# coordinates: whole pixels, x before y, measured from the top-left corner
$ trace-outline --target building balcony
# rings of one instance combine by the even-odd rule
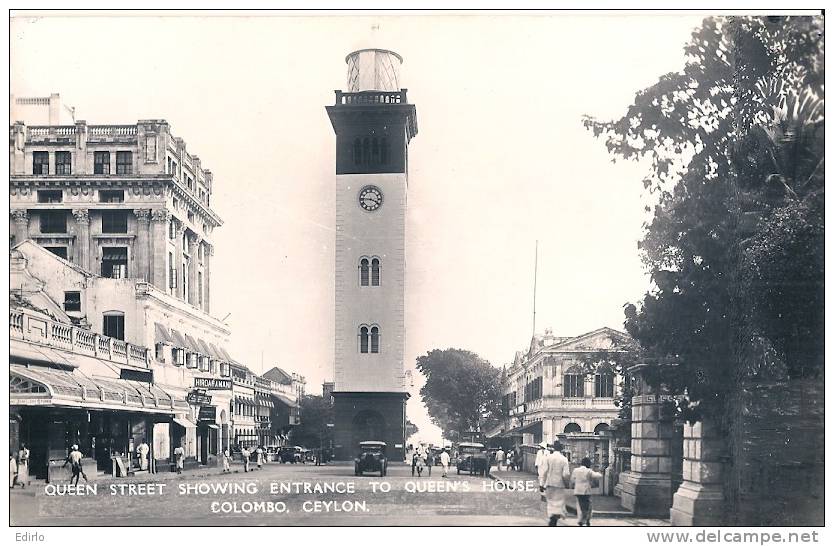
[[[149,368],[150,350],[146,347],[134,345],[121,340],[102,335],[71,325],[52,320],[24,309],[10,309],[10,338],[89,356],[119,364],[145,368]]]
[[[335,91],[336,98],[335,105],[362,105],[385,104],[407,104],[407,89],[402,89],[399,91],[372,91],[350,92],[344,92],[340,90]]]

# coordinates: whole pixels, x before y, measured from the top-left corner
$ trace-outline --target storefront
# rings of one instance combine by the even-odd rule
[[[151,447],[150,460],[166,459],[170,453],[155,439],[169,434],[175,414],[187,407],[185,400],[175,398],[154,384],[115,378],[92,378],[71,367],[52,367],[12,363],[10,367],[10,422],[14,422],[10,437],[10,449],[18,449],[22,442],[30,449],[32,475],[39,478],[49,478],[50,469],[63,464],[71,445],[76,445],[98,472],[131,474],[138,470],[137,447],[144,441]]]

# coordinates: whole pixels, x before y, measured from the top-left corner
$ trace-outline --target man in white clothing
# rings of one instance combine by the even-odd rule
[[[450,460],[450,456],[447,449],[445,447],[440,455],[440,460],[442,468],[442,477],[446,478],[449,468]]]
[[[561,453],[562,447],[561,442],[553,441],[553,452],[546,456],[539,468],[540,489],[545,495],[547,503],[547,511],[549,518],[549,526],[557,526],[559,519],[565,514],[566,487],[569,483],[570,473],[570,464],[566,457]]]

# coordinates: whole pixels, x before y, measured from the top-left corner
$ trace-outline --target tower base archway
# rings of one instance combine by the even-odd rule
[[[349,460],[355,457],[359,442],[372,440],[386,442],[388,458],[393,461],[404,460],[406,409],[408,393],[386,392],[334,392],[334,455],[337,460]]]

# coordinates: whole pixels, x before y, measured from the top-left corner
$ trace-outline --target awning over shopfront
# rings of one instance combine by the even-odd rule
[[[181,333],[172,327],[170,330],[171,336],[173,340],[173,345],[179,348],[185,349],[189,347],[188,346],[185,339]]]
[[[14,362],[22,362],[26,363],[31,362],[75,368],[79,366],[67,355],[64,355],[55,350],[45,347],[12,339],[10,342],[10,359]]]
[[[179,425],[185,428],[196,428],[197,424],[192,421],[188,418],[184,416],[178,415],[173,418],[173,421]]]
[[[497,435],[499,437],[521,437],[524,433],[537,434],[542,434],[542,421],[535,421],[524,425],[514,428]]]
[[[187,346],[187,348],[196,353],[203,353],[203,350],[199,346],[197,342],[193,337],[188,334],[185,334],[185,339]]]
[[[175,341],[169,332],[167,328],[159,323],[155,323],[155,343],[164,343],[170,345],[176,345]]]
[[[213,359],[218,359],[216,355],[212,352],[210,348],[206,342],[200,338],[195,338],[198,346],[200,349],[200,353]]]
[[[295,407],[296,403],[293,399],[288,396],[278,393],[273,393],[272,396],[281,402],[289,407]]]
[[[231,362],[233,362],[233,360],[226,350],[221,346],[218,346],[218,350],[224,361]]]
[[[82,407],[94,409],[108,409],[171,414],[178,408],[187,407],[185,400],[174,397],[156,385],[129,380],[88,376],[79,371],[32,365],[10,364],[10,405],[72,407]]]

